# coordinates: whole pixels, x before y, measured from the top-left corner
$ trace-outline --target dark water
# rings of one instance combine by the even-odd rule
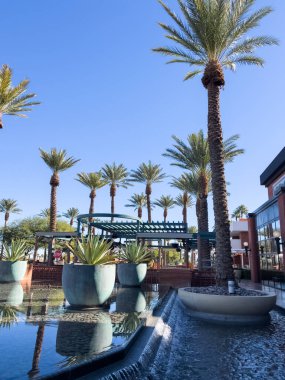
[[[166,380],[170,379],[213,380],[285,380],[285,314],[277,310],[273,310],[270,314],[271,318],[270,322],[262,326],[250,326],[246,327],[217,325],[197,320],[185,313],[185,309],[178,303],[172,311],[171,334],[170,342],[160,353],[152,370],[153,378]]]
[[[123,344],[144,321],[145,313],[150,313],[166,289],[159,292],[157,288],[142,289],[122,288],[115,287],[112,295],[103,308],[87,311],[71,310],[64,300],[64,295],[61,287],[33,283],[29,289],[19,284],[14,284],[0,284],[0,380],[33,379],[40,375],[46,375],[68,366],[81,362]]]

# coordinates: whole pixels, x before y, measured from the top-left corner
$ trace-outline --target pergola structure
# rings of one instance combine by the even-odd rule
[[[101,230],[101,236],[110,239],[125,239],[125,241],[131,240],[152,242],[157,241],[156,245],[152,245],[152,247],[163,248],[171,248],[171,246],[167,245],[165,241],[174,240],[181,242],[182,246],[187,252],[190,250],[197,249],[197,240],[199,239],[207,240],[213,248],[215,245],[215,233],[213,232],[189,233],[187,223],[179,222],[144,222],[139,218],[122,214],[95,213],[93,214],[82,214],[77,217],[77,233],[79,237],[82,232],[82,226],[86,225],[89,231],[93,228]],[[120,221],[111,221],[109,220],[120,219]]]

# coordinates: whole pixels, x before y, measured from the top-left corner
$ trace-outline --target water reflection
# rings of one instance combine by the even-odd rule
[[[139,314],[137,313],[128,313],[123,319],[120,323],[114,326],[114,335],[117,336],[121,336],[128,337],[136,331],[139,326],[143,323],[142,319],[139,318]]]
[[[11,325],[17,322],[17,315],[19,311],[19,307],[23,302],[24,294],[23,289],[20,283],[15,282],[13,283],[9,283],[1,284],[0,303],[0,327],[9,328],[11,327]]]
[[[119,312],[131,313],[134,312],[141,312],[145,310],[146,308],[146,299],[143,292],[142,292],[141,288],[121,287],[120,287],[117,294],[116,301],[116,311]]]
[[[112,324],[110,316],[107,314],[101,313],[97,313],[96,318],[97,320],[94,324],[94,314],[92,319],[88,321],[90,312],[85,314],[80,313],[79,312],[76,319],[80,318],[80,314],[82,315],[82,322],[72,321],[72,315],[69,320],[59,321],[56,340],[56,352],[63,356],[88,355],[101,353],[110,347],[112,343]]]

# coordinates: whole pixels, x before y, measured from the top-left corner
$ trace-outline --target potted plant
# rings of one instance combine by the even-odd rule
[[[116,270],[115,261],[115,257],[111,255],[111,243],[101,239],[99,236],[89,236],[86,238],[77,239],[76,243],[70,243],[66,245],[70,250],[78,259],[80,263],[64,264],[62,278],[62,284],[65,296],[70,305],[78,307],[91,307],[103,304],[110,296],[114,287]]]
[[[127,245],[124,250],[120,253],[120,257],[124,262],[117,264],[117,273],[119,281],[123,286],[139,286],[146,277],[147,269],[147,263],[151,258],[150,252],[146,248],[140,244],[133,243]]]
[[[19,239],[17,240],[12,240],[10,247],[7,243],[3,243],[4,250],[3,253],[3,258],[0,262],[0,282],[13,282],[20,281],[24,278],[27,268],[27,261],[25,261],[25,256],[27,252],[27,241]]]

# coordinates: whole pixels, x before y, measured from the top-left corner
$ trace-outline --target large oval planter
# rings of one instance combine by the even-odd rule
[[[95,323],[91,322],[65,321],[59,321],[59,322],[56,340],[56,352],[64,356],[76,356],[92,354],[98,354],[104,351],[110,347],[112,343],[113,332],[111,319],[109,315],[105,314],[100,316],[100,320]]]
[[[145,263],[136,264],[132,263],[122,263],[117,265],[117,273],[120,284],[124,286],[138,286],[142,283],[146,276],[147,270],[147,264]]]
[[[66,299],[71,306],[82,307],[91,307],[103,304],[110,296],[113,290],[115,280],[116,268],[115,264],[107,265],[85,265],[65,264],[63,268],[62,279],[62,285]]]
[[[243,324],[262,322],[268,320],[269,315],[269,311],[273,309],[276,303],[276,295],[245,296],[216,295],[196,293],[187,291],[183,288],[178,290],[178,295],[183,304],[186,306],[190,315],[197,317],[201,319],[210,320],[216,322],[225,322]]]
[[[16,282],[20,281],[24,278],[27,268],[27,261],[18,261],[14,262],[8,261],[0,261],[0,282]]]
[[[126,313],[137,312],[141,312],[145,310],[146,306],[146,300],[144,295],[140,288],[136,287],[127,287],[123,288],[119,288],[116,297],[116,312],[122,312]]]

